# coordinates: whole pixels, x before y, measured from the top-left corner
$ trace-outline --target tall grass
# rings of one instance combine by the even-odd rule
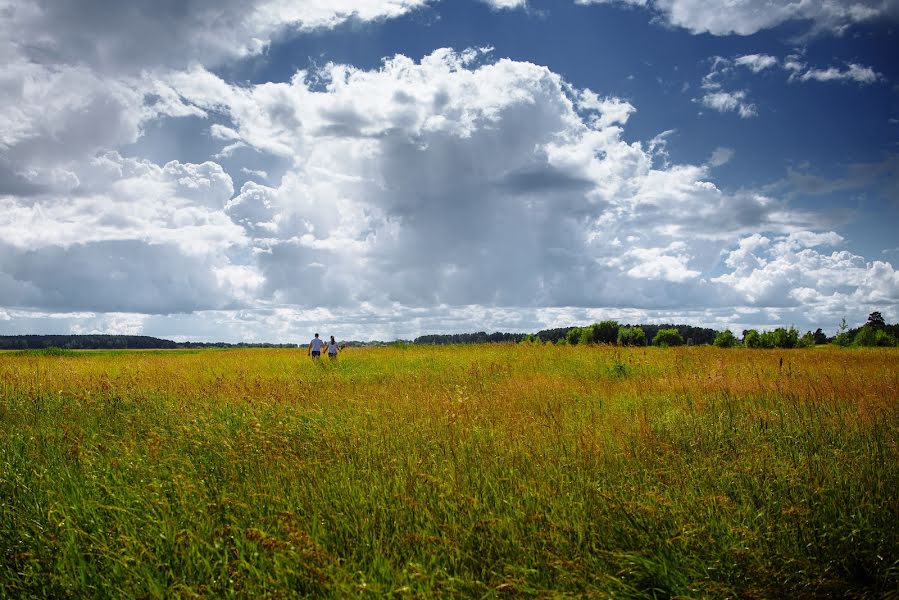
[[[314,363],[298,350],[258,350],[28,354],[0,353],[0,597],[147,597],[422,596],[769,597],[876,596],[899,591],[899,352],[889,349],[844,351],[833,348],[782,352],[704,348],[630,349],[518,345],[349,350],[336,364]]]

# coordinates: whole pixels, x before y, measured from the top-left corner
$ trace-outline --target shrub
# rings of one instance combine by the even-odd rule
[[[590,344],[594,342],[594,326],[587,326],[589,327],[580,328],[579,333],[579,339],[578,343],[582,345],[586,345]]]
[[[609,368],[609,372],[612,377],[623,378],[629,376],[631,372],[631,368],[626,364],[617,359]]]
[[[626,326],[620,328],[618,331],[617,343],[621,345],[628,346],[645,345],[646,338],[644,330],[640,327],[636,326],[632,327]]]
[[[769,349],[778,348],[788,349],[797,347],[799,343],[799,332],[795,327],[785,328],[781,327],[770,331],[766,331],[759,334],[759,343],[758,347]]]
[[[815,335],[810,331],[808,331],[799,339],[797,347],[803,348],[807,348],[816,345],[816,340]]]
[[[842,347],[848,347],[852,345],[854,341],[853,337],[847,332],[843,332],[834,337],[833,344]]]
[[[725,330],[717,334],[713,342],[714,346],[722,348],[729,348],[733,347],[737,345],[737,341],[733,333],[729,330]]]
[[[859,330],[854,339],[854,344],[858,346],[874,347],[875,346],[885,347],[896,346],[896,339],[891,335],[882,329],[878,329],[870,324],[866,324]]]
[[[778,328],[773,331],[774,348],[784,348],[786,349],[798,347],[799,337],[799,330],[792,326],[788,329],[784,328]]]
[[[747,348],[758,348],[762,347],[761,342],[761,337],[757,330],[751,329],[743,332],[743,345]]]
[[[674,327],[669,329],[660,329],[652,341],[653,345],[663,347],[684,345],[684,341],[678,330]]]
[[[886,332],[887,331],[878,330],[875,335],[875,346],[889,347],[899,345],[896,338],[892,335]]]
[[[568,330],[566,334],[566,339],[569,345],[577,345],[579,341],[580,337],[580,328],[574,327]]]
[[[848,326],[845,318],[842,318],[839,326],[838,327],[838,332],[833,341],[834,344],[840,347],[847,347],[853,344],[854,339],[847,330]]]

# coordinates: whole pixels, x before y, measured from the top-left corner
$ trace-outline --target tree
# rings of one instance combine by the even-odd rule
[[[776,337],[774,331],[762,331],[759,335],[759,347],[766,349],[771,349],[776,347]]]
[[[814,344],[818,345],[827,344],[827,337],[824,333],[820,327],[813,333]]]
[[[747,348],[761,348],[761,341],[760,336],[757,330],[753,329],[743,331],[743,345]]]
[[[896,339],[885,331],[871,326],[870,324],[866,324],[857,333],[853,341],[855,345],[859,346],[872,347],[876,346],[883,347],[889,347],[897,345]]]
[[[733,333],[729,330],[726,330],[719,333],[715,338],[713,343],[715,347],[725,348],[729,348],[733,347],[737,345],[737,341]]]
[[[580,328],[576,327],[571,327],[568,331],[565,338],[570,345],[577,345],[580,339]]]
[[[580,329],[579,341],[578,343],[582,345],[589,345],[595,341],[595,325],[586,327]]]
[[[867,324],[862,327],[854,337],[853,343],[858,346],[874,346],[876,342],[876,329]]]
[[[808,331],[799,339],[797,347],[806,348],[814,346],[816,343],[814,335],[811,331]]]
[[[623,346],[640,346],[645,345],[646,336],[644,330],[638,326],[627,326],[619,328],[617,342]]]
[[[792,326],[789,328],[778,328],[774,330],[774,347],[787,349],[797,347],[799,340],[799,330]]]
[[[899,345],[896,338],[892,335],[886,332],[887,331],[878,330],[875,335],[875,346],[886,347],[894,347]]]
[[[764,331],[759,334],[759,342],[758,347],[769,349],[778,348],[782,348],[786,349],[795,348],[799,345],[799,332],[796,328],[791,326],[789,329],[780,327],[770,331]]]
[[[875,311],[869,314],[866,325],[870,327],[875,330],[883,330],[886,326],[885,320],[882,315],[879,311]]]
[[[847,330],[848,326],[845,318],[842,318],[838,328],[838,332],[833,341],[834,344],[841,347],[847,347],[853,344],[853,338]]]
[[[653,345],[662,347],[675,346],[679,346],[684,344],[684,339],[676,328],[672,328],[668,329],[660,329],[653,339]]]
[[[605,320],[593,326],[593,341],[597,343],[613,344],[617,342],[620,327],[617,321],[611,320]]]

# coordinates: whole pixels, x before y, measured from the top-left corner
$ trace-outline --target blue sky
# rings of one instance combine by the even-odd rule
[[[115,5],[86,1],[69,5],[8,2],[0,29],[0,51],[9,66],[0,83],[0,209],[0,333],[140,333],[178,339],[304,341],[314,329],[345,339],[386,339],[430,333],[485,330],[528,331],[610,318],[631,322],[684,322],[722,329],[790,325],[833,332],[841,318],[860,323],[872,309],[899,320],[899,67],[895,61],[899,4],[892,0],[831,0],[819,3],[668,0],[567,1],[463,0],[188,2],[177,8],[130,0]]]

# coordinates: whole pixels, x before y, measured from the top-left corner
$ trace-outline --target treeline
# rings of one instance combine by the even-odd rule
[[[456,344],[537,342],[554,344],[565,343],[570,345],[596,343],[620,343],[619,334],[623,329],[627,345],[645,345],[637,342],[638,339],[653,340],[661,330],[676,329],[683,340],[683,344],[694,345],[712,344],[718,332],[713,329],[682,325],[657,325],[621,326],[615,321],[604,321],[585,327],[570,327],[542,330],[534,334],[526,334],[495,332],[490,334],[483,332],[461,334],[427,335],[415,338],[414,343],[435,345]],[[634,332],[642,331],[642,337]]]
[[[413,340],[414,344],[435,345],[462,344],[497,343],[505,342],[519,343],[527,334],[496,332],[488,334],[482,331],[474,333],[438,335],[440,334],[419,336]]]
[[[147,336],[125,335],[97,335],[30,335],[0,336],[0,350],[41,350],[51,348],[57,348],[69,350],[95,349],[102,350],[151,349],[206,348],[230,348],[298,347],[294,344],[246,343],[231,344],[220,342],[213,343],[195,342],[175,342],[170,340]]]
[[[512,342],[568,345],[611,344],[625,346],[647,346],[713,345],[724,348],[734,347],[761,348],[800,348],[831,343],[844,347],[855,346],[896,346],[899,339],[899,324],[886,324],[880,312],[875,311],[869,315],[868,321],[862,326],[852,329],[848,328],[844,320],[835,336],[831,339],[820,328],[802,333],[795,327],[781,327],[765,331],[753,329],[744,330],[740,339],[730,330],[721,331],[709,328],[672,324],[659,324],[623,325],[613,320],[608,320],[583,327],[567,327],[542,330],[533,334],[514,334],[497,332],[490,334],[480,332],[469,334],[427,335],[414,339],[415,344],[466,344],[500,342]]]
[[[106,349],[110,350],[127,349],[173,349],[178,347],[177,342],[148,336],[126,335],[98,335],[30,335],[0,336],[0,349],[7,350],[38,350],[52,347],[66,349]]]
[[[625,346],[646,346],[713,345],[725,348],[740,346],[750,348],[799,348],[831,343],[843,347],[899,346],[899,324],[886,324],[880,312],[876,311],[870,314],[866,323],[856,328],[849,328],[844,318],[835,337],[829,337],[820,329],[802,334],[794,327],[780,327],[770,331],[744,330],[740,339],[730,330],[719,331],[714,329],[687,325],[655,324],[631,325],[608,320],[583,327],[569,327],[541,330],[534,334],[496,332],[492,333],[435,334],[420,336],[411,341],[399,340],[392,342],[342,342],[343,346],[354,347],[419,344],[432,345],[499,343],[533,343],[567,345],[610,344]],[[15,336],[0,336],[0,350],[41,350],[52,348],[68,350],[91,349],[117,350],[124,349],[233,348],[297,348],[298,344],[199,342],[179,342],[147,336],[123,335],[19,335]]]

